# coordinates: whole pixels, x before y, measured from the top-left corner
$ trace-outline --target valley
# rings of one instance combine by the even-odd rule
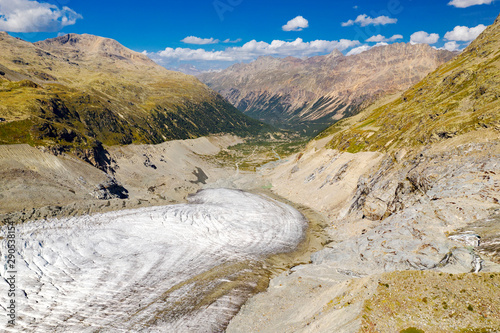
[[[337,50],[328,55],[301,59],[290,57],[279,59],[268,56],[260,58],[250,64],[236,64],[220,72],[202,74],[198,76],[202,82],[217,91],[241,111],[252,117],[283,128],[290,128],[310,134],[326,128],[335,121],[355,114],[378,99],[405,90],[425,77],[428,73],[453,57],[454,53],[442,50],[436,50],[425,44],[416,45],[399,43],[376,47],[357,55],[345,56]]]
[[[500,326],[500,250],[498,245],[500,214],[500,118],[499,113],[500,17],[459,54],[420,44],[394,44],[375,47],[357,55],[332,54],[304,59],[262,57],[248,64],[237,64],[224,71],[200,77],[206,86],[194,77],[169,71],[113,40],[95,36],[71,34],[32,44],[1,33],[0,41],[7,51],[1,54],[0,184],[1,257],[8,258],[8,225],[15,225],[17,308],[16,327],[0,323],[0,329],[9,332],[374,332],[496,332]],[[0,308],[8,310],[9,271],[6,264],[0,272]],[[305,92],[303,85],[315,88]]]

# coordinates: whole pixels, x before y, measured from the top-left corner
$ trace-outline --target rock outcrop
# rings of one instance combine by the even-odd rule
[[[500,211],[500,143],[496,132],[485,129],[414,151],[399,151],[389,154],[374,152],[351,153],[325,148],[328,138],[311,142],[305,152],[259,170],[262,176],[270,182],[274,192],[292,201],[307,204],[326,215],[328,223],[326,228],[330,241],[325,248],[311,255],[311,264],[301,265],[273,279],[267,291],[252,298],[229,325],[227,332],[257,331],[262,332],[372,332],[376,324],[377,330],[398,332],[411,327],[427,331],[452,331],[464,328],[485,329],[497,327],[500,323],[499,303],[490,293],[497,288],[500,271],[498,252],[498,228],[494,224]],[[482,246],[482,239],[489,240]]]

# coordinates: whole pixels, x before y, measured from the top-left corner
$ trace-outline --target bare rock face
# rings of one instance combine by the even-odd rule
[[[404,154],[378,154],[373,152],[343,153],[322,147],[320,142],[312,142],[299,158],[290,158],[276,167],[262,170],[263,176],[270,180],[274,191],[295,202],[305,202],[329,217],[327,231],[332,241],[323,249],[311,255],[311,264],[300,265],[272,280],[267,291],[252,298],[228,326],[227,332],[372,332],[374,322],[379,332],[400,332],[413,326],[426,332],[455,331],[462,327],[481,329],[500,326],[498,311],[486,312],[498,305],[498,297],[491,297],[491,290],[497,290],[500,275],[499,242],[500,145],[497,132],[485,131],[451,139],[445,144],[438,144]],[[338,181],[331,183],[332,175],[338,174],[347,161],[348,166]],[[484,320],[483,313],[487,313],[488,319]]]
[[[328,55],[312,57],[304,60],[291,57],[279,59],[268,56],[260,58],[249,64],[237,64],[219,73],[206,73],[199,76],[202,81],[220,93],[240,110],[255,118],[275,124],[287,127],[299,124],[318,125],[328,124],[343,117],[354,114],[361,108],[380,96],[405,90],[436,68],[454,56],[452,52],[436,50],[425,44],[415,45],[402,43],[376,47],[357,55],[344,56],[337,50]]]

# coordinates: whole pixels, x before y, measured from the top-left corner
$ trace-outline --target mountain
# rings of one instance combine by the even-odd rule
[[[66,147],[70,149],[81,147],[94,147],[101,142],[108,145],[136,143],[159,143],[167,140],[192,138],[214,133],[235,133],[243,135],[263,129],[264,125],[242,114],[218,94],[203,84],[195,77],[168,70],[156,64],[146,56],[126,48],[114,40],[96,36],[71,34],[35,43],[31,43],[12,37],[3,31],[0,35],[0,118],[0,144],[21,143]]]
[[[345,56],[337,50],[328,55],[312,57],[304,60],[292,57],[281,59],[266,56],[248,64],[237,64],[217,73],[206,73],[198,76],[200,80],[223,95],[240,110],[254,118],[283,127],[297,127],[297,125],[315,125],[323,128],[329,124],[346,116],[352,115],[381,96],[402,91],[418,81],[441,64],[453,57],[453,53],[441,50],[436,50],[425,44],[415,45],[402,43],[376,47],[357,55]]]
[[[310,143],[301,152],[261,169],[261,173],[275,194],[325,215],[325,233],[330,238],[325,247],[310,256],[310,264],[301,265],[271,281],[267,290],[251,299],[230,323],[227,332],[496,332],[500,326],[500,315],[489,310],[500,306],[497,289],[500,282],[500,137],[499,106],[500,86],[500,17],[457,57],[440,67],[404,93],[378,101],[357,115],[339,122]]]
[[[393,101],[364,111],[356,116],[339,122],[320,135],[325,136],[335,133],[329,146],[342,150],[353,152],[364,150],[377,151],[393,150],[401,148],[427,145],[480,129],[490,129],[500,132],[500,118],[498,110],[500,109],[500,17],[489,27],[459,55],[430,74]]]

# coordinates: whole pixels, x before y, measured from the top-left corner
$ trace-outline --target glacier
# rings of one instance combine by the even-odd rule
[[[258,282],[252,274],[263,268],[263,259],[272,254],[293,251],[304,238],[307,222],[300,212],[289,206],[267,197],[231,189],[206,189],[188,197],[188,203],[166,206],[144,208],[68,218],[34,221],[16,226],[17,274],[16,295],[17,311],[16,326],[8,326],[5,317],[0,322],[0,330],[8,332],[128,332],[132,331],[151,332],[220,332],[249,296]],[[0,273],[0,305],[5,311],[9,300],[7,293],[9,286],[6,280],[8,270],[5,264]],[[6,263],[6,237],[1,237],[1,255]],[[2,227],[1,234],[6,234],[6,227]]]

